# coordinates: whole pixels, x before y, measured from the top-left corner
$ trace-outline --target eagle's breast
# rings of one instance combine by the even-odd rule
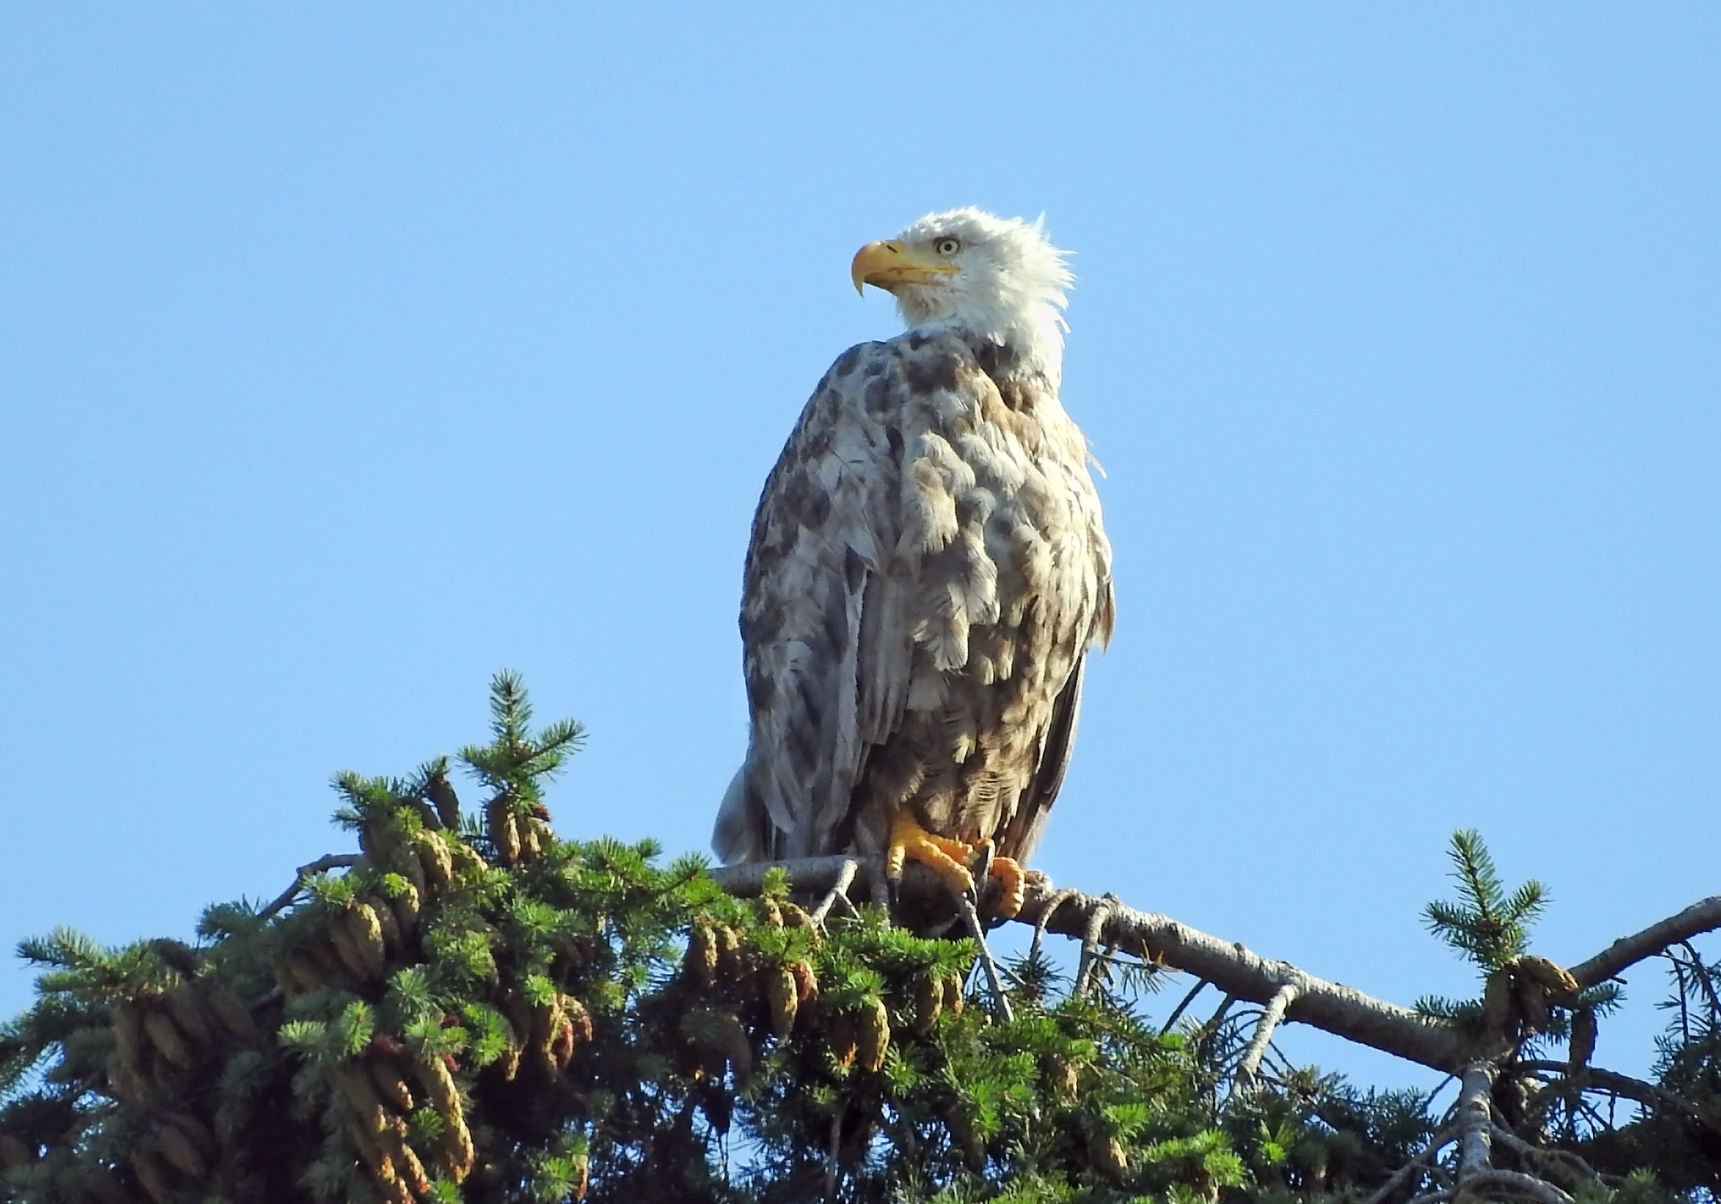
[[[911,653],[904,713],[895,736],[872,751],[859,786],[862,825],[876,826],[897,806],[908,805],[928,829],[964,840],[999,839],[1003,854],[1025,856],[1039,825],[1012,824],[1041,767],[1058,703],[1088,648],[1110,628],[1110,557],[1082,434],[1063,409],[1052,382],[1022,366],[1003,348],[946,334],[900,339],[896,413],[878,413],[877,420],[900,431],[902,524],[884,572],[903,590]]]

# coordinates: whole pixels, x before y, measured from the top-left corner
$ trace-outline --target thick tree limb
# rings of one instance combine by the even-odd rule
[[[1457,1070],[1466,1060],[1467,1051],[1457,1035],[1410,1010],[1370,997],[1359,991],[1309,975],[1289,963],[1265,959],[1238,942],[1227,942],[1161,915],[1140,911],[1108,898],[1066,891],[1055,912],[1041,912],[1053,898],[1048,883],[1031,884],[1029,897],[1018,920],[1044,924],[1049,931],[1087,939],[1090,921],[1097,913],[1104,916],[1099,940],[1208,980],[1230,995],[1266,1006],[1287,985],[1295,986],[1295,998],[1287,1001],[1283,1019],[1307,1023],[1346,1038],[1441,1070]]]
[[[1285,1005],[1283,1021],[1305,1023],[1343,1038],[1442,1071],[1459,1074],[1476,1056],[1459,1033],[1411,1010],[1304,972],[1287,962],[1267,959],[1244,946],[1191,928],[1164,915],[1133,909],[1112,897],[1056,888],[1043,875],[1030,874],[1026,902],[1014,921],[1081,940],[1085,949],[1113,946],[1208,981],[1232,997],[1267,1006],[1286,985],[1295,986],[1295,997]],[[1593,985],[1683,939],[1721,927],[1721,896],[1714,896],[1618,941],[1601,953],[1569,968],[1581,985]],[[720,867],[711,873],[724,888],[738,895],[758,894],[765,871],[778,865],[789,873],[798,892],[827,892],[855,864],[852,858],[838,855],[775,863]],[[1643,1091],[1638,1083],[1592,1069],[1593,1085],[1647,1103],[1668,1103]],[[931,897],[945,889],[925,867],[910,863],[903,882],[903,894]]]
[[[1465,1067],[1460,1093],[1455,1106],[1459,1148],[1458,1175],[1461,1185],[1469,1177],[1491,1168],[1492,1118],[1491,1098],[1495,1069],[1491,1063],[1477,1062]]]
[[[1695,935],[1721,927],[1721,894],[1701,900],[1673,916],[1666,918],[1632,935],[1621,938],[1597,955],[1567,968],[1582,987],[1587,987],[1611,978],[1631,966]]]
[[[1059,891],[1042,875],[1030,875],[1026,900],[1015,921],[1082,940],[1085,946],[1112,945],[1208,980],[1234,997],[1266,1005],[1287,982],[1297,985],[1297,998],[1286,1007],[1285,1020],[1307,1023],[1343,1037],[1437,1069],[1457,1072],[1468,1060],[1468,1051],[1456,1033],[1407,1009],[1304,973],[1288,962],[1267,960],[1240,944],[1203,933],[1160,914],[1138,911],[1111,898],[1068,889]],[[814,893],[828,890],[852,859],[839,855],[789,861],[720,867],[711,872],[720,885],[736,895],[757,895],[767,870],[780,867],[790,874],[797,892]],[[945,888],[925,867],[913,862],[905,868],[903,896],[931,897]]]

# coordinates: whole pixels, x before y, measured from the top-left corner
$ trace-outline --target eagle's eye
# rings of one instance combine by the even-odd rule
[[[950,257],[956,255],[961,249],[961,244],[958,239],[951,237],[946,237],[939,240],[936,244],[935,249],[940,256]]]

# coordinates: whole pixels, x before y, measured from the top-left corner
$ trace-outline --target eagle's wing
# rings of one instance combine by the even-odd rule
[[[1069,677],[1055,701],[1036,768],[1017,805],[997,837],[997,849],[1002,854],[1024,862],[1032,855],[1043,833],[1046,820],[1063,783],[1071,759],[1079,718],[1088,647],[1108,645],[1113,631],[1116,605],[1114,586],[1109,573],[1109,546],[1102,554],[1107,570],[1099,580],[1100,589],[1091,629],[1083,634],[1081,648]],[[1095,537],[1102,540],[1096,523]]]
[[[1071,676],[1056,701],[1037,769],[1004,828],[997,836],[997,849],[1002,854],[1026,862],[1037,846],[1053,803],[1061,788],[1072,754],[1079,715],[1085,661],[1084,657],[1077,661]]]
[[[746,683],[753,724],[750,748],[719,813],[714,845],[725,861],[816,855],[837,848],[869,749],[885,741],[900,723],[910,683],[911,648],[903,613],[905,588],[884,572],[899,537],[902,439],[890,401],[897,388],[898,365],[890,344],[872,343],[849,349],[818,385],[763,489],[745,568],[741,622]]]

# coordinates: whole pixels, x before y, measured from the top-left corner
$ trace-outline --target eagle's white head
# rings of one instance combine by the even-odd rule
[[[1051,244],[1041,220],[999,218],[972,206],[926,215],[892,240],[869,243],[855,255],[850,273],[858,292],[869,283],[893,293],[904,318],[911,330],[960,329],[1008,346],[1056,382],[1061,372],[1066,294],[1074,279],[1065,262],[1067,253]]]

